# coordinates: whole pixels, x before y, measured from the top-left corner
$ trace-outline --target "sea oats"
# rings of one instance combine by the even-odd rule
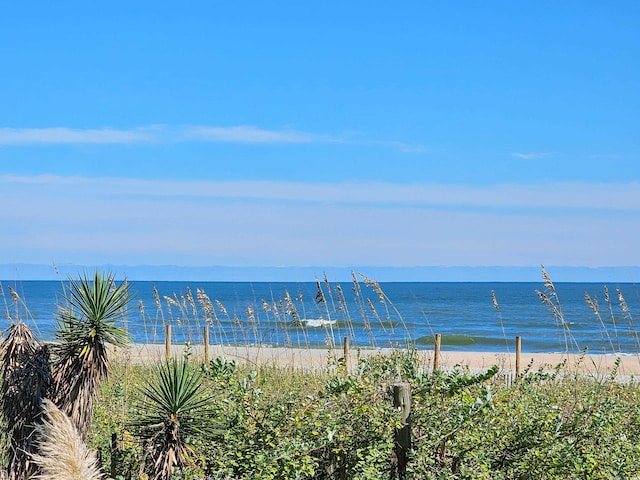
[[[353,285],[352,289],[355,293],[359,293],[360,289],[359,284],[359,282],[355,273],[355,272],[352,271],[351,273],[352,277],[352,281]]]
[[[545,289],[550,289],[554,291],[555,291],[555,287],[550,277],[546,271],[546,270],[543,264],[542,269],[542,276],[545,283],[544,284]]]
[[[197,317],[197,310],[193,295],[192,294],[190,287],[187,287],[185,296],[188,303],[192,310],[194,317]]]
[[[162,310],[162,307],[159,294],[157,289],[155,285],[153,287],[153,296],[156,304],[156,308],[159,310]]]
[[[556,321],[560,320],[559,312],[558,311],[555,305],[551,300],[545,293],[538,290],[535,290],[536,294],[538,295],[542,302],[544,304],[550,307],[554,318]]]
[[[181,309],[181,310],[186,311],[187,311],[188,308],[187,301],[184,295],[181,295],[179,301]]]
[[[205,321],[211,322],[213,316],[217,319],[213,305],[210,299],[203,289],[196,288],[196,296],[197,300],[201,307],[205,316]]]
[[[617,293],[619,302],[620,308],[623,313],[628,314],[630,313],[628,306],[620,288],[616,288]]]
[[[597,316],[599,314],[599,310],[597,302],[597,297],[593,296],[593,300],[587,292],[584,293],[586,303]]]
[[[316,281],[317,291],[315,298],[315,303],[318,304],[326,304],[326,300],[320,283],[317,279]]]
[[[16,291],[11,287],[9,285],[9,290],[12,301],[16,303],[20,302],[20,297]]]
[[[377,280],[372,280],[363,274],[361,272],[360,275],[363,279],[366,286],[372,288],[377,295],[381,303],[386,303],[386,296],[384,293]]]
[[[266,312],[270,312],[272,311],[272,307],[263,299],[261,299],[263,311]]]
[[[226,309],[222,303],[218,300],[216,298],[215,303],[216,305],[220,311],[222,313],[226,316],[228,316],[227,310]]]
[[[169,307],[173,306],[178,307],[180,307],[180,303],[172,297],[164,295],[163,297],[166,303]]]
[[[346,305],[346,301],[343,290],[340,283],[337,283],[336,286],[335,286],[338,298],[337,303],[338,301],[337,311],[339,312],[345,310]]]
[[[292,300],[289,292],[285,289],[285,313],[290,316],[295,322],[299,322],[300,318],[296,307]]]
[[[278,320],[280,319],[280,312],[277,305],[274,300],[271,308],[273,313],[274,313],[274,317]]]
[[[491,294],[492,302],[495,309],[498,310],[500,309],[499,306],[496,296],[494,289],[493,291],[492,289]]]
[[[612,351],[616,351],[614,345],[608,330],[605,325],[602,319],[599,309],[597,298],[595,295],[592,298],[586,291],[584,294],[586,303],[591,309],[597,317],[601,325],[602,330],[608,341]]]
[[[372,313],[376,316],[378,316],[376,309],[372,302],[369,298],[367,298],[367,302],[368,306]]]

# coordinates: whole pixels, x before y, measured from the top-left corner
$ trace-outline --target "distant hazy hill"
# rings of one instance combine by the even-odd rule
[[[313,281],[317,278],[323,280],[325,273],[330,281],[350,281],[352,271],[380,281],[467,281],[471,282],[484,281],[527,281],[536,282],[541,280],[540,266],[522,267],[504,267],[500,266],[470,267],[457,266],[453,267],[426,266],[408,267],[355,266],[351,267],[237,267],[223,266],[191,267],[166,265],[160,266],[138,265],[133,266],[121,265],[100,265],[94,266],[72,265],[56,265],[22,264],[1,264],[0,269],[0,280],[55,280],[66,279],[68,275],[74,276],[82,272],[91,272],[95,269],[114,272],[121,278],[125,276],[131,280],[170,281],[174,280],[199,281]],[[578,267],[546,266],[547,271],[555,282],[640,282],[640,267],[600,267],[596,268]]]

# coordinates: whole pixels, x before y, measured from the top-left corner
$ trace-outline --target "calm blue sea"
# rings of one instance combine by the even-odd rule
[[[125,323],[135,342],[164,342],[165,324],[171,324],[173,343],[202,343],[204,326],[209,325],[210,343],[237,343],[288,346],[318,347],[341,343],[346,335],[354,347],[375,347],[403,346],[410,342],[421,348],[432,348],[434,333],[442,334],[442,350],[514,351],[514,338],[521,335],[524,352],[556,352],[588,350],[593,353],[640,353],[640,285],[633,283],[607,284],[609,303],[605,294],[605,285],[594,283],[557,283],[556,287],[564,323],[538,297],[536,290],[544,291],[543,283],[381,283],[381,292],[363,282],[320,283],[321,295],[315,282],[302,283],[154,282],[130,282],[134,297]],[[18,317],[27,322],[45,339],[53,339],[55,306],[64,301],[63,283],[56,281],[6,282],[2,283],[2,328]],[[585,292],[598,304],[599,317],[585,302]],[[21,302],[13,302],[9,287],[18,292]],[[618,288],[625,303],[621,306]],[[499,307],[494,306],[492,290]]]

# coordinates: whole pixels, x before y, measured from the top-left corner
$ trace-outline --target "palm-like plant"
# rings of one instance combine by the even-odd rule
[[[54,384],[53,401],[72,421],[80,435],[84,439],[91,419],[93,403],[101,383],[108,375],[110,368],[108,353],[108,346],[122,347],[128,343],[128,332],[118,324],[126,314],[130,300],[128,283],[115,284],[114,275],[96,272],[91,280],[86,275],[75,281],[70,279],[68,289],[65,294],[65,302],[58,306],[57,318],[59,326],[56,336],[58,342],[53,348],[54,358],[53,362]]]
[[[6,336],[0,348],[2,383],[0,390],[0,404],[2,408],[4,426],[8,435],[8,479],[13,480],[30,478],[38,468],[31,460],[30,456],[37,448],[34,439],[34,429],[41,421],[42,401],[48,394],[52,380],[49,365],[49,357],[47,348],[39,344],[30,328],[24,322],[18,322],[11,325],[5,332]]]
[[[212,397],[202,393],[202,374],[185,359],[178,360],[174,358],[155,367],[153,376],[141,390],[142,396],[141,409],[142,415],[134,426],[138,428],[140,437],[147,443],[150,461],[145,468],[151,480],[169,480],[175,467],[183,467],[194,464],[194,448],[188,444],[188,438],[194,434],[213,433],[212,423],[208,419],[208,405]]]

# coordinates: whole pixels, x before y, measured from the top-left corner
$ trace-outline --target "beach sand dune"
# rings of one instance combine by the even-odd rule
[[[326,367],[331,359],[335,360],[343,356],[343,349],[297,348],[257,346],[230,346],[210,345],[209,350],[209,358],[224,357],[242,364],[267,365],[314,370]],[[577,372],[602,378],[610,375],[615,368],[618,376],[629,378],[640,375],[640,356],[625,354],[617,355],[613,354],[603,355],[547,353],[521,353],[521,371],[526,368],[533,370],[543,369],[549,372],[562,363],[566,371]],[[516,365],[515,353],[444,351],[440,351],[439,368],[448,369],[458,366],[468,368],[472,371],[484,370],[497,365],[503,373],[514,373]],[[135,362],[154,362],[166,359],[166,348],[164,344],[135,344],[125,351],[118,353]],[[379,354],[390,353],[390,349],[352,349],[349,353],[349,364],[355,365],[359,356],[363,357]],[[434,350],[419,350],[417,353],[421,362],[427,369],[433,366]],[[194,345],[189,347],[193,356],[201,359],[205,358],[204,345]],[[183,356],[186,347],[182,345],[171,345],[170,356]],[[619,364],[616,370],[616,362],[619,358]]]

